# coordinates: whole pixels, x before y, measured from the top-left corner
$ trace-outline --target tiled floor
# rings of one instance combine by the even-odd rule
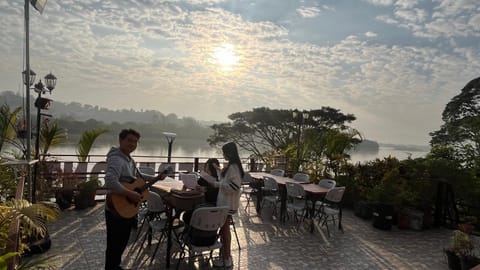
[[[394,228],[390,231],[383,231],[373,228],[370,221],[357,218],[351,211],[346,210],[344,216],[344,233],[335,230],[329,239],[324,230],[316,230],[313,234],[309,232],[307,224],[296,226],[290,222],[282,223],[271,218],[269,208],[262,212],[262,216],[257,216],[253,203],[246,213],[242,207],[236,219],[236,227],[240,241],[241,249],[238,248],[234,235],[232,241],[232,250],[234,262],[234,269],[429,269],[448,269],[442,250],[448,243],[452,231],[445,229],[432,229],[423,231],[401,230]],[[106,240],[103,203],[99,203],[94,207],[86,210],[78,211],[73,209],[64,211],[58,221],[50,225],[52,248],[41,256],[56,255],[56,269],[103,269],[105,244]],[[137,259],[138,244],[132,243],[127,250],[123,264],[126,268],[137,269],[165,269],[165,243],[161,244],[159,252],[150,266],[149,261],[153,248],[145,246]],[[211,269],[205,265],[181,263],[180,269]],[[177,259],[173,259],[171,268],[175,269]]]

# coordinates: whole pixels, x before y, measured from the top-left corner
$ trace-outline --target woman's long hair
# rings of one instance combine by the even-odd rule
[[[219,166],[220,164],[219,160],[215,158],[210,158],[206,161],[205,165],[205,169],[208,168],[210,172],[211,176],[212,176],[218,179],[218,176],[216,168],[213,165],[215,164]]]
[[[240,170],[241,176],[242,179],[244,176],[244,172],[238,152],[236,145],[234,142],[230,142],[222,146],[222,150],[224,157],[228,160],[228,164],[226,168],[222,171],[222,177],[224,177],[227,171],[231,164],[237,164]]]

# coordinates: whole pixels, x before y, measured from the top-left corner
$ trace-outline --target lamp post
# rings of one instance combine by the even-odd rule
[[[167,161],[170,165],[171,162],[171,159],[172,145],[176,137],[176,133],[167,132],[163,132],[163,133],[167,140],[168,144],[168,157]]]
[[[40,136],[41,114],[42,116],[41,110],[44,109],[48,110],[51,104],[51,99],[42,98],[42,94],[44,94],[48,91],[51,94],[56,85],[57,78],[51,72],[44,77],[46,88],[43,84],[41,80],[34,86],[34,91],[39,94],[35,102],[35,106],[37,107],[37,116],[36,123],[37,121],[36,132],[35,157],[35,159],[39,159],[39,140]]]
[[[41,109],[49,109],[52,100],[42,97],[42,94],[45,94],[48,90],[49,94],[55,88],[57,79],[51,72],[44,77],[44,79],[46,86],[42,83],[41,79],[37,84],[34,85],[33,89],[38,95],[38,96],[34,104],[37,108],[36,131],[35,152],[34,159],[37,160],[39,159],[39,146],[41,118],[42,114]],[[23,80],[26,85],[30,84],[31,85],[26,87],[29,89],[35,80],[36,75],[34,71],[30,69],[30,72],[25,71],[23,73]],[[32,202],[36,202],[36,184],[38,177],[38,165],[36,165],[34,174],[33,183],[31,183],[31,198]],[[31,156],[31,146],[29,147],[31,144],[31,127],[30,120],[27,120],[27,128],[30,131],[27,131],[27,161]],[[30,113],[30,104],[27,103],[26,106],[28,113]],[[29,72],[31,76],[26,76]]]
[[[304,121],[309,118],[309,113],[306,111],[301,112],[296,109],[292,111],[292,116],[294,121],[297,122],[297,171],[299,170],[301,163],[302,158],[300,156],[300,147],[302,134],[302,130],[304,125]]]

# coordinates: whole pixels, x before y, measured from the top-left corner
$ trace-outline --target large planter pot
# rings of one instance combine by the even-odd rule
[[[400,229],[408,229],[410,225],[410,220],[408,214],[404,213],[405,212],[400,212],[399,214],[398,212],[397,223],[397,227]]]
[[[394,208],[392,205],[388,204],[380,203],[378,203],[374,205],[373,216],[373,220],[372,225],[376,228],[383,230],[390,230],[393,222]]]
[[[364,201],[359,201],[354,204],[354,214],[360,218],[369,219],[372,217],[373,210],[372,208],[372,204]]]
[[[472,256],[464,256],[459,258],[460,262],[461,269],[464,270],[468,270],[480,264],[480,258],[479,258]]]
[[[75,208],[81,210],[86,208],[95,206],[96,204],[95,198],[96,192],[92,192],[90,193],[81,193],[76,196],[75,197]]]
[[[433,221],[432,208],[430,207],[425,207],[423,211],[423,227],[424,229],[428,229],[432,227],[433,225]]]
[[[414,210],[410,210],[408,213],[409,218],[410,222],[409,223],[409,227],[414,230],[422,230],[423,228],[423,219],[424,213],[419,211]]]
[[[452,251],[447,249],[444,250],[447,258],[447,261],[449,269],[454,270],[461,270],[460,258]]]
[[[73,201],[74,192],[73,189],[69,189],[63,188],[59,190],[55,193],[56,202],[61,210],[62,210],[66,209],[70,207]]]

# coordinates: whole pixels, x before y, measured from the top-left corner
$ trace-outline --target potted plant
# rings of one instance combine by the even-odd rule
[[[373,188],[368,195],[370,200],[375,202],[373,209],[373,221],[372,225],[376,228],[383,230],[390,230],[392,226],[393,222],[394,213],[395,207],[399,205],[399,180],[398,169],[395,168],[385,174],[380,184]]]
[[[97,177],[93,177],[88,180],[82,183],[78,184],[77,188],[77,192],[75,196],[75,208],[78,209],[86,209],[84,208],[95,206],[96,202],[95,201],[95,197],[97,189],[100,187],[100,182]]]
[[[449,269],[455,269],[453,270],[462,269],[469,269],[475,266],[480,263],[480,259],[473,254],[474,247],[473,242],[470,235],[471,229],[470,231],[471,226],[468,226],[463,224],[458,226],[460,228],[454,231],[451,239],[451,243],[449,247],[445,249],[445,252],[447,257]]]
[[[6,269],[7,265],[12,258],[19,256],[23,256],[28,252],[32,253],[32,248],[39,248],[33,245],[30,239],[37,238],[48,236],[47,222],[54,220],[58,217],[59,210],[49,204],[42,203],[32,204],[25,200],[12,200],[6,202],[0,203],[0,269]],[[26,269],[31,266],[31,269],[47,269],[52,267],[47,266],[51,261],[47,258],[54,259],[50,256],[46,258],[38,260],[24,260],[19,268]],[[17,222],[21,231],[22,236],[18,245],[15,250],[15,245],[12,241],[12,229]]]

